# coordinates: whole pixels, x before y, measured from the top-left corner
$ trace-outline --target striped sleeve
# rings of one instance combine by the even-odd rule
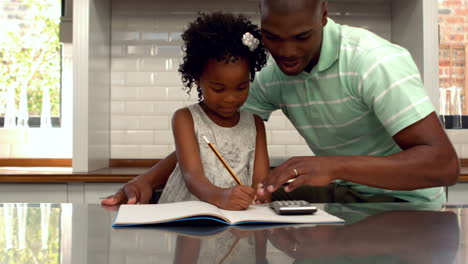
[[[403,129],[421,120],[434,111],[434,107],[425,89],[421,79],[419,71],[408,51],[398,46],[385,46],[374,50],[366,54],[359,65],[359,71],[362,75],[356,88],[363,101],[374,113],[390,135],[393,136]]]
[[[261,72],[257,72],[256,76],[254,80],[250,85],[249,95],[247,99],[242,108],[260,116],[263,120],[268,121],[272,112],[280,108],[274,104],[272,100],[270,100],[264,84],[262,81],[268,76],[265,75],[270,75],[268,71],[263,71]]]

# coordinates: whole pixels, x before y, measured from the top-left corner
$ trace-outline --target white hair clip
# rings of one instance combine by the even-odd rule
[[[247,33],[243,34],[242,41],[243,44],[248,47],[250,51],[254,51],[258,46],[260,42],[259,41],[258,39],[253,36],[250,32],[245,32]]]

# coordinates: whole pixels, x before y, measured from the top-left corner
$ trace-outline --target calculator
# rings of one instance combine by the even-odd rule
[[[315,213],[317,211],[316,207],[311,205],[309,202],[302,200],[286,200],[282,201],[275,201],[271,203],[270,204],[270,208],[272,208],[277,214],[284,215],[292,215],[311,214]]]

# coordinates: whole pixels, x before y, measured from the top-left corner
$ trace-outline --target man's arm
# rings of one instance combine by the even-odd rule
[[[338,178],[364,184],[375,187],[388,189],[401,190],[410,190],[424,188],[443,186],[447,186],[455,184],[459,175],[459,159],[436,114],[433,112],[423,119],[397,133],[393,138],[403,151],[386,157],[358,157],[347,159],[344,157],[343,162],[339,164]]]
[[[372,256],[374,263],[386,262],[388,256],[394,256],[398,263],[430,263],[435,259],[440,263],[452,263],[456,255],[459,242],[459,232],[457,215],[452,212],[400,210],[396,211],[389,211],[369,216],[360,221],[342,226],[324,225],[319,225],[311,227],[294,227],[273,229],[268,234],[269,241],[275,247],[284,252],[293,258],[312,258],[322,259],[347,256],[351,260],[357,256],[356,260],[362,260],[361,257]],[[314,263],[312,259],[306,263]]]
[[[426,117],[402,130],[393,137],[396,142],[404,151],[388,156],[379,157],[373,156],[332,156],[310,157],[293,157],[274,170],[264,182],[271,193],[288,180],[295,177],[294,168],[298,171],[299,176],[284,189],[290,191],[301,185],[306,184],[317,186],[327,185],[335,180],[340,179],[373,187],[395,190],[410,190],[451,185],[455,184],[459,173],[459,160],[451,143],[441,125],[437,115],[433,112]]]
[[[127,183],[119,190],[114,194],[101,201],[101,204],[106,205],[116,205],[125,203],[134,204],[139,203],[144,204],[149,202],[153,194],[153,191],[164,187],[170,175],[176,166],[177,160],[175,152],[173,152],[164,159],[160,161],[147,172],[136,177]]]

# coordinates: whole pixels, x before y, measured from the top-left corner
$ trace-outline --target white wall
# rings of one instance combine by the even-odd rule
[[[196,18],[196,11],[192,1],[177,1],[161,3],[162,1],[142,1],[131,2],[123,0],[112,0],[112,9],[111,124],[111,158],[116,159],[162,158],[174,150],[170,121],[173,111],[185,105],[196,102],[197,96],[194,92],[190,97],[181,89],[182,85],[177,69],[182,55],[180,35],[186,23]],[[368,0],[366,1],[330,1],[330,17],[341,23],[364,27],[388,39],[391,37],[391,4],[389,0]],[[297,155],[308,155],[312,154],[302,138],[281,112],[277,111],[266,124],[269,153],[273,160],[281,160],[287,157]],[[256,1],[245,0],[233,1],[205,1],[197,1],[197,10],[208,11],[223,10],[248,14],[254,22],[259,23],[258,7]]]
[[[101,168],[108,167],[110,155],[110,20],[111,7],[110,1],[102,0],[84,0],[82,1],[74,1],[73,12],[73,41],[74,73],[73,78],[74,82],[73,105],[73,171],[89,171]]]

